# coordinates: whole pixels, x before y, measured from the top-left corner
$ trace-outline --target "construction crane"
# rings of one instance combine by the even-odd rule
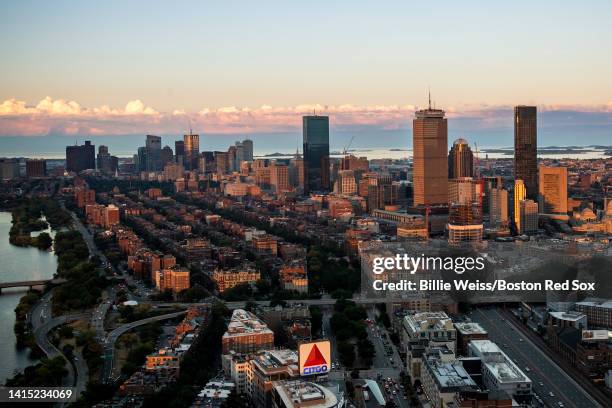
[[[477,199],[479,208],[482,210],[483,205],[484,185],[484,180],[481,178],[480,171],[479,153],[480,153],[477,142],[475,142],[475,147],[474,174],[474,178],[478,187],[478,195]]]
[[[349,149],[355,137],[355,135],[353,135],[350,140],[348,144],[344,147],[343,151],[343,155],[346,155],[348,153],[348,149]]]
[[[474,173],[475,179],[479,179],[480,177],[480,170],[479,155],[479,151],[477,142],[475,142],[475,154]]]

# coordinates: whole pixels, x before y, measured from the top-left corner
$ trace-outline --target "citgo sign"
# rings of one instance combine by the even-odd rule
[[[331,363],[331,349],[329,340],[321,341],[309,343],[304,343],[299,345],[299,363],[300,375],[305,376],[319,374],[324,374],[330,371]]]

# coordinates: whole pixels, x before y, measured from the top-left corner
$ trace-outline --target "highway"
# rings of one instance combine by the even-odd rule
[[[53,318],[51,311],[52,291],[43,295],[34,307],[28,317],[37,344],[49,359],[61,355],[68,362],[67,366],[68,374],[64,380],[64,386],[75,386],[77,390],[78,395],[85,390],[88,379],[88,368],[86,363],[79,351],[75,349],[72,364],[68,361],[61,351],[56,348],[48,339],[48,333],[53,329],[68,322],[84,318],[88,318],[90,314],[81,313],[65,315]]]
[[[497,309],[475,309],[470,316],[473,320],[479,323],[488,331],[489,339],[496,343],[519,367],[533,382],[533,390],[544,402],[547,407],[559,407],[559,401],[566,407],[573,408],[585,408],[602,407],[586,391],[525,335]]]
[[[170,319],[180,316],[187,312],[184,310],[182,311],[156,316],[140,320],[125,324],[116,328],[109,333],[103,341],[104,353],[103,357],[104,363],[102,373],[103,382],[107,383],[113,381],[114,355],[115,344],[119,337],[128,331],[133,329],[139,326],[158,321]]]

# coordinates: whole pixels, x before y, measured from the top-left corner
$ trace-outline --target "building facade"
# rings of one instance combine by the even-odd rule
[[[526,197],[533,200],[537,200],[538,190],[537,142],[537,108],[534,106],[516,106],[514,109],[514,178],[524,180],[526,191]]]
[[[329,149],[329,117],[325,116],[303,116],[303,140],[304,162],[304,194],[307,195],[311,192],[322,192],[330,190],[330,172]]]
[[[444,110],[434,109],[430,108],[416,111],[413,123],[413,201],[414,206],[425,205],[446,205],[448,201],[448,188],[447,121]]]

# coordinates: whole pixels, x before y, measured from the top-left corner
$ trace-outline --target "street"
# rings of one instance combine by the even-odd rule
[[[504,317],[497,308],[491,309],[475,309],[470,316],[473,320],[479,323],[488,331],[489,339],[496,343],[519,367],[532,380],[534,393],[538,395],[548,407],[560,407],[559,402],[567,407],[586,408],[599,407],[600,405],[562,369],[545,354],[525,336],[517,330],[513,323]]]

